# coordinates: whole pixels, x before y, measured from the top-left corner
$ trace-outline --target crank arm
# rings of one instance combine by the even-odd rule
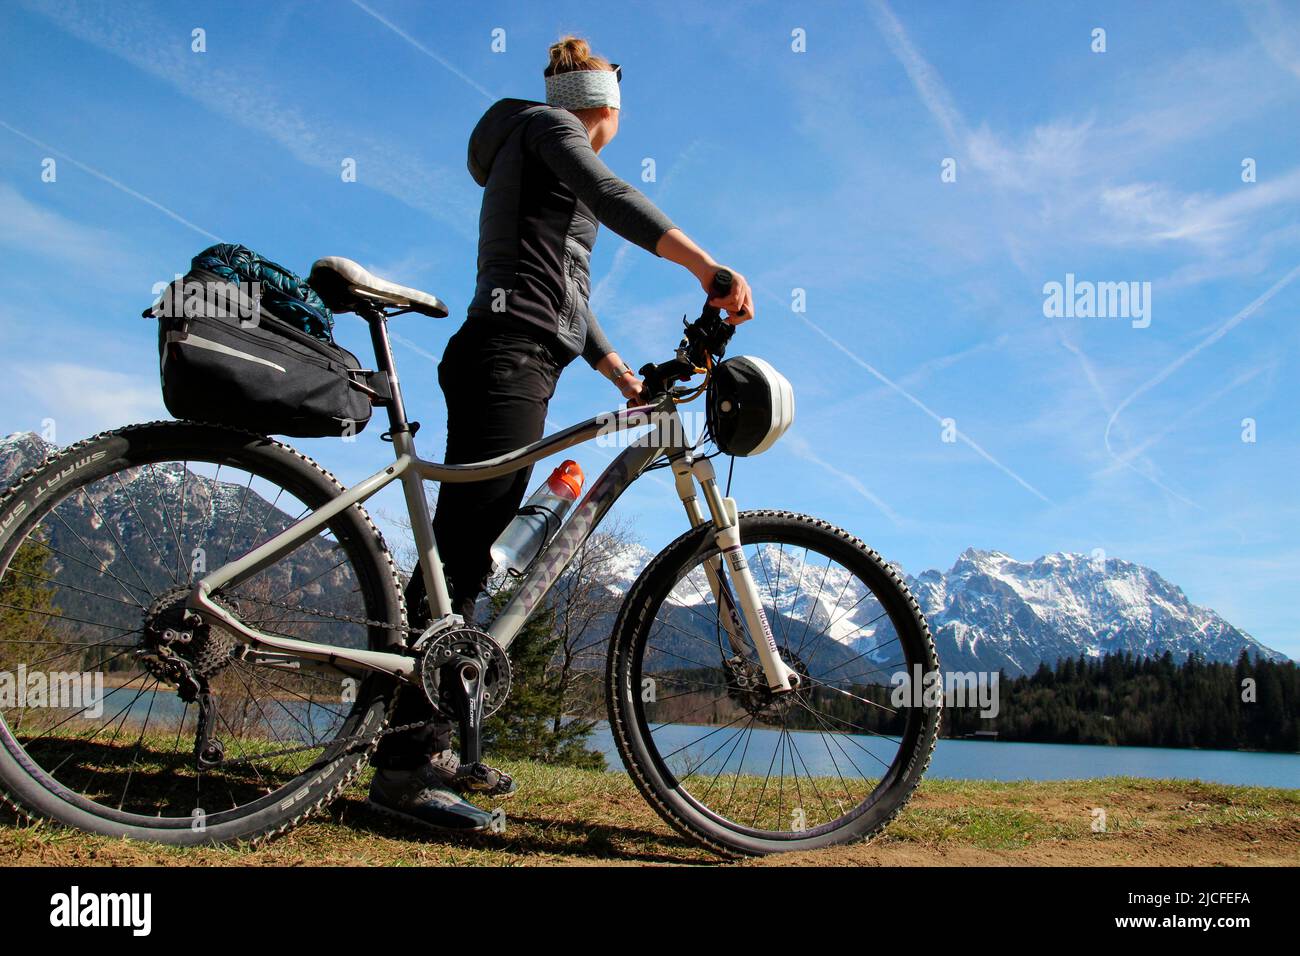
[[[448,666],[449,691],[452,707],[459,724],[460,740],[460,762],[462,766],[478,765],[481,760],[481,735],[483,714],[484,680],[484,666],[477,658],[468,658]]]

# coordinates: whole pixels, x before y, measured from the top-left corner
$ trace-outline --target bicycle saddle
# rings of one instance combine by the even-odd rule
[[[399,285],[374,275],[353,260],[341,257],[325,257],[317,260],[312,267],[308,282],[333,312],[353,312],[361,299],[377,306],[393,306],[437,318],[446,317],[449,313],[448,307],[434,295],[415,289]]]

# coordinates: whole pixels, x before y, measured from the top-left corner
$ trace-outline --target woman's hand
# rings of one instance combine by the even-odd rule
[[[629,406],[643,404],[646,398],[643,380],[633,373],[628,373],[620,378],[618,386],[624,398],[628,400]]]
[[[733,281],[730,294],[725,297],[708,299],[708,305],[726,310],[728,324],[738,325],[752,318],[754,309],[752,291],[745,277],[737,271],[715,263],[704,274],[698,277],[706,294],[711,294],[713,277],[719,269],[725,269],[731,273]]]
[[[644,382],[631,369],[617,352],[610,352],[601,358],[595,366],[596,371],[613,382],[627,400],[633,404],[644,398]]]

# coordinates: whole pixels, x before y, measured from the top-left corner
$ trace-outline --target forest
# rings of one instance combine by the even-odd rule
[[[982,718],[977,708],[950,708],[944,715],[944,736],[961,737],[980,731],[996,731],[999,740],[1300,752],[1300,671],[1295,662],[1250,658],[1244,651],[1235,663],[1208,662],[1194,654],[1179,664],[1169,651],[1158,657],[1136,658],[1127,653],[1096,658],[1061,658],[1052,668],[1043,662],[1032,675],[1009,678],[1003,673],[1000,682],[1000,709],[996,718]]]

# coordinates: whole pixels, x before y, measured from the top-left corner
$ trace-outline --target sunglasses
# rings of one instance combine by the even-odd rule
[[[620,64],[610,63],[610,70],[615,74],[616,82],[621,83],[622,73]],[[555,74],[554,66],[548,66],[544,71],[544,77],[549,77]]]

